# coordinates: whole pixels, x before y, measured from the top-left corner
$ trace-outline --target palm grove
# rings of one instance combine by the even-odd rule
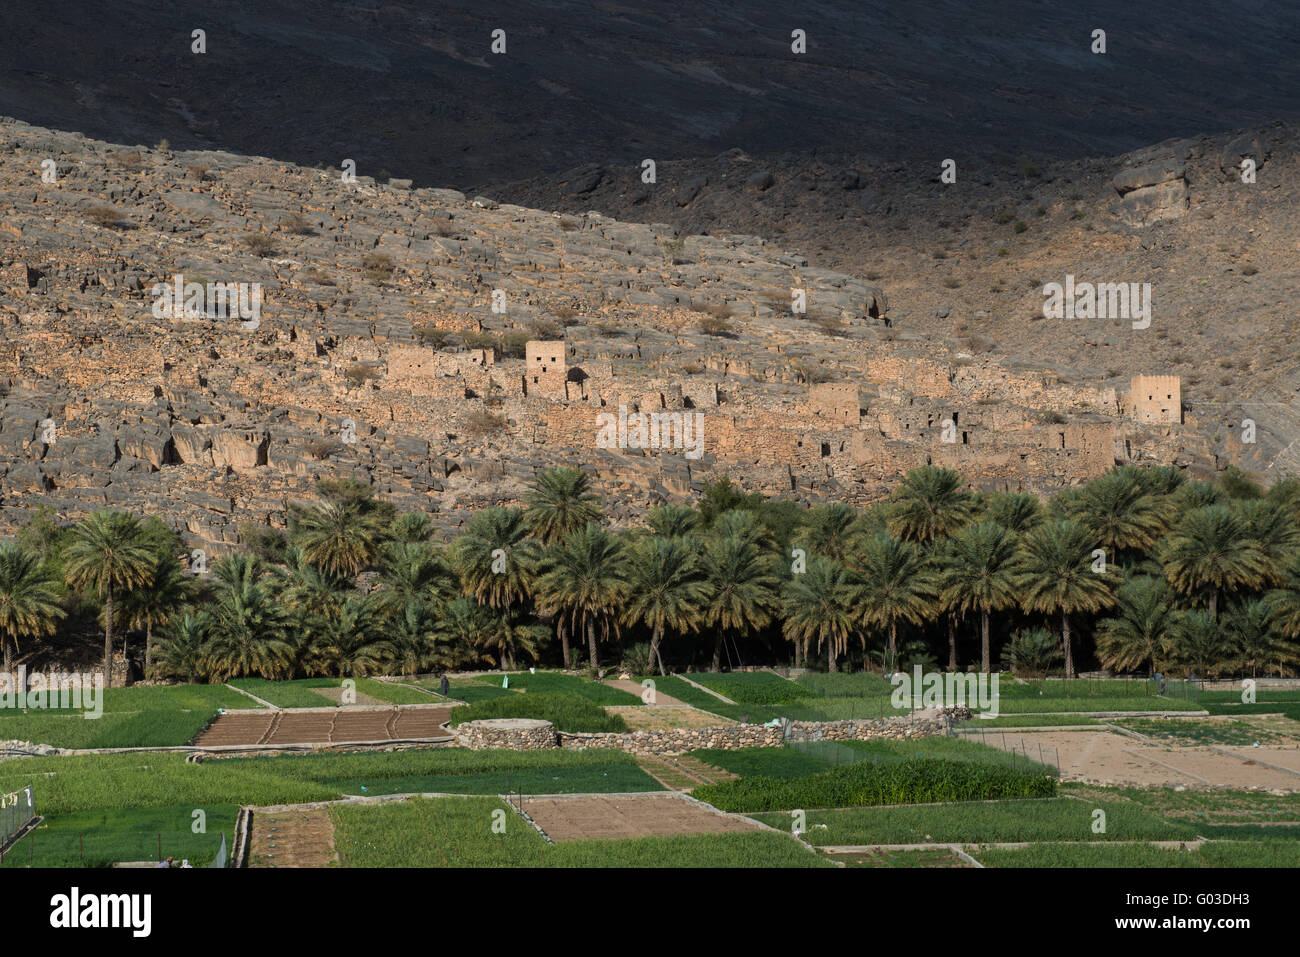
[[[947,667],[991,670],[996,645],[1002,666],[1029,673],[1074,672],[1090,649],[1103,666],[1121,672],[1291,674],[1300,662],[1300,480],[1287,479],[1265,492],[1232,469],[1214,483],[1188,480],[1177,468],[1120,468],[1042,502],[1027,493],[976,493],[953,470],[927,467],[911,471],[886,500],[859,511],[838,502],[808,508],[739,491],[725,478],[707,487],[695,506],[668,504],[649,510],[643,528],[611,529],[584,472],[564,467],[540,473],[522,508],[493,507],[477,512],[453,543],[437,544],[427,515],[399,512],[353,480],[320,482],[318,504],[289,504],[286,530],[245,525],[240,548],[198,574],[176,534],[157,519],[101,510],[68,527],[40,511],[0,553],[0,639],[7,673],[16,655],[74,621],[97,621],[107,670],[115,650],[137,649],[147,677],[218,681],[243,676],[414,674],[485,665],[510,669],[537,661],[599,668],[603,657],[638,673],[686,665],[719,670],[725,664],[785,661],[816,668],[912,666],[946,656]]]

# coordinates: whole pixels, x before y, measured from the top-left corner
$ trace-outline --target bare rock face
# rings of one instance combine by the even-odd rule
[[[1189,208],[1189,193],[1184,162],[1165,158],[1123,171],[1114,177],[1112,184],[1121,197],[1120,215],[1129,225],[1144,226],[1182,216]]]

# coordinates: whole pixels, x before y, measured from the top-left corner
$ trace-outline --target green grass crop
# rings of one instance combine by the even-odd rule
[[[807,812],[805,839],[815,845],[1006,842],[1035,841],[1191,840],[1197,836],[1196,827],[1170,822],[1127,802],[1081,801],[1063,797],[1039,800],[1018,800],[976,803],[855,808]],[[753,815],[758,819],[776,828],[789,829],[793,823],[789,814],[769,813]],[[1106,832],[1093,833],[1094,810],[1105,811]]]
[[[178,863],[187,858],[193,866],[202,867],[210,863],[219,849],[223,832],[230,848],[238,809],[234,804],[200,806],[186,805],[152,808],[123,808],[99,809],[47,816],[44,821],[9,850],[0,867],[106,867],[116,862],[133,861],[155,861],[170,856]],[[204,811],[206,833],[193,833],[192,826],[196,809]]]
[[[844,747],[861,752],[877,763],[916,758],[938,758],[994,765],[1033,773],[1056,774],[1056,769],[1050,762],[1050,755],[1045,755],[1041,762],[1037,753],[1027,756],[1019,752],[1005,751],[968,738],[940,736],[909,739],[879,739],[838,742]]]
[[[855,673],[807,673],[795,679],[797,683],[818,696],[846,698],[852,697],[877,698],[883,697],[887,699],[895,689],[883,675],[859,672]]]
[[[521,695],[497,698],[455,708],[452,712],[450,724],[455,727],[466,721],[496,718],[532,718],[550,721],[557,730],[574,733],[625,732],[629,729],[621,716],[606,712],[603,707],[585,698],[569,694],[540,694],[531,692]]]
[[[466,680],[449,680],[449,698],[471,704],[496,698],[514,696],[523,692],[486,684],[478,680],[470,679]],[[415,683],[440,693],[440,679],[423,679]]]
[[[346,794],[476,791],[495,794],[517,789],[539,793],[654,791],[663,788],[637,767],[633,755],[606,749],[530,752],[439,748],[398,751],[218,759],[188,765],[182,752],[12,759],[0,763],[0,792],[12,792],[32,783],[39,814],[56,814],[107,808],[296,803],[339,799]]]
[[[1246,723],[1220,719],[1215,721],[1180,718],[1161,718],[1157,719],[1133,719],[1115,720],[1114,724],[1160,741],[1183,746],[1201,746],[1213,744],[1232,746],[1249,746],[1258,743],[1264,746],[1275,744],[1295,744],[1297,739]]]
[[[69,709],[39,710],[0,709],[0,738],[24,740],[67,748],[106,748],[186,745],[223,708],[260,707],[249,698],[221,685],[179,685],[104,689],[103,714],[98,717],[85,717],[88,712]]]
[[[678,676],[663,676],[651,675],[636,679],[640,681],[649,678],[654,680],[657,692],[676,699],[704,711],[737,721],[745,720],[749,723],[764,723],[778,716],[773,708],[742,704],[729,704],[692,685]]]
[[[1131,802],[1167,819],[1186,822],[1201,828],[1207,825],[1243,823],[1300,822],[1300,793],[1272,794],[1266,792],[1175,790],[1167,788],[1140,789],[1134,788],[1100,788],[1078,784],[1067,784],[1066,790],[1088,800],[1116,798]]]
[[[399,683],[375,680],[370,678],[356,678],[356,692],[396,705],[436,703],[437,700],[422,692]]]
[[[1046,843],[1020,849],[976,849],[968,852],[987,867],[1065,867],[1110,868],[1144,867],[1159,868],[1238,868],[1242,867],[1293,868],[1300,866],[1300,841],[1209,841],[1195,850],[1167,849],[1148,845],[1060,844]]]
[[[622,706],[639,705],[643,703],[639,696],[580,676],[554,672],[519,672],[509,674],[509,688],[522,688],[529,694],[566,694],[579,696],[600,705]],[[502,675],[478,677],[479,682],[492,684],[500,688],[503,679]]]
[[[229,683],[234,687],[242,689],[280,708],[299,708],[326,707],[339,703],[313,689],[339,687],[341,679],[323,677],[285,681],[270,681],[259,678],[246,678],[234,679]],[[253,702],[245,697],[246,706],[252,706]]]
[[[738,704],[767,706],[780,705],[814,697],[814,693],[801,685],[773,673],[761,672],[705,673],[692,675],[692,680],[730,699]]]
[[[548,844],[533,827],[498,800],[490,798],[445,798],[366,806],[335,806],[330,809],[335,829],[335,846],[345,867],[812,867],[830,865],[787,836],[769,831],[622,840],[587,840]]]
[[[701,749],[691,752],[691,756],[709,765],[726,770],[743,778],[758,776],[779,779],[801,778],[828,770],[829,762],[811,751],[788,748],[751,748],[737,750]]]
[[[1045,774],[1033,774],[997,765],[937,759],[911,759],[899,762],[861,763],[837,767],[805,778],[789,779],[754,777],[701,786],[693,791],[693,795],[723,810],[744,813],[775,810],[827,808],[952,801],[971,801],[1010,798],[1050,797],[1055,794],[1056,780]]]

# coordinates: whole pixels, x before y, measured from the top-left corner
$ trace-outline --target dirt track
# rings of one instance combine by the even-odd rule
[[[313,744],[445,737],[449,733],[439,727],[449,719],[451,707],[407,706],[387,709],[348,709],[297,711],[237,712],[221,715],[194,742],[202,746],[231,746]]]

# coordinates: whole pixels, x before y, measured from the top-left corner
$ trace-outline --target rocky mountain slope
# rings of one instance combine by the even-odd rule
[[[1057,351],[1003,363],[981,328],[951,348],[933,336],[928,297],[961,293],[944,282],[984,262],[986,244],[1012,244],[989,224],[986,241],[953,234],[941,259],[931,243],[893,246],[878,281],[819,266],[808,256],[740,231],[685,235],[669,223],[635,224],[596,213],[562,214],[394,180],[383,183],[234,153],[139,149],[0,120],[0,469],[4,474],[0,520],[10,526],[44,503],[68,517],[109,505],[162,514],[196,544],[229,545],[243,520],[281,522],[286,500],[307,497],[317,476],[359,475],[404,507],[426,509],[448,531],[484,505],[517,502],[537,469],[566,461],[592,470],[617,521],[636,522],[651,503],[685,496],[723,472],[767,494],[863,503],[880,497],[903,470],[931,462],[955,465],[983,487],[1044,490],[1097,475],[1118,461],[1174,462],[1204,473],[1256,450],[1226,443],[1192,387],[1186,423],[1140,414],[1116,376]],[[1099,224],[1071,241],[1127,262],[1160,262],[1142,248],[1174,227],[1115,227]],[[629,438],[628,417],[655,414],[663,449]],[[1267,285],[1271,260],[1259,249],[1260,278],[1229,276],[1222,298]],[[223,297],[242,292],[261,305],[250,316],[222,312]],[[1006,347],[1045,324],[1010,313]],[[175,284],[197,283],[197,299],[172,306]],[[1283,230],[1282,207],[1261,213],[1259,229]],[[1081,189],[1092,190],[1123,163],[1090,171]],[[1290,161],[1274,149],[1260,181]],[[1263,313],[1257,320],[1274,337],[1290,334]],[[1166,371],[1156,358],[1132,366],[1148,374]],[[1287,438],[1261,418],[1260,432]]]

